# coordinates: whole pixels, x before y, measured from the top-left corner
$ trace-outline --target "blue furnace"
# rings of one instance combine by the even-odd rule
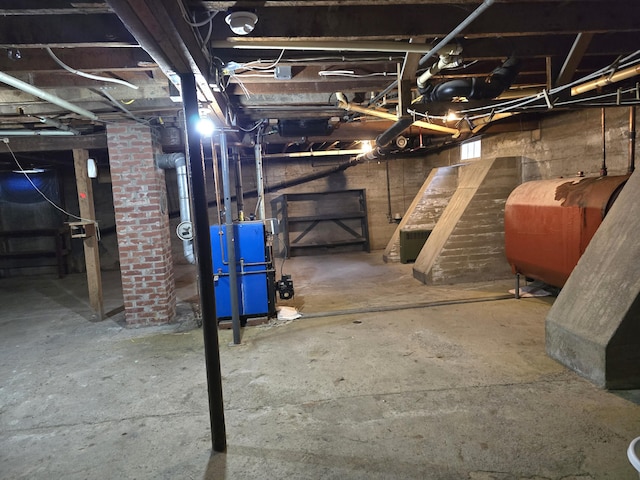
[[[271,248],[267,243],[264,223],[260,221],[247,221],[233,224],[235,247],[239,312],[241,319],[245,324],[248,317],[275,316],[275,272],[272,265]],[[210,229],[211,244],[214,278],[214,289],[216,308],[216,316],[218,321],[231,318],[232,314],[230,292],[230,283],[226,231],[225,225],[212,225]]]

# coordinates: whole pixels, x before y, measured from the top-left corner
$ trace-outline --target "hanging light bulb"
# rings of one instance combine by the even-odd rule
[[[361,148],[363,153],[366,153],[371,152],[373,147],[372,146],[371,141],[367,140],[364,140],[360,142],[361,144]]]
[[[215,126],[213,122],[210,118],[206,117],[201,117],[196,124],[196,128],[199,133],[204,137],[211,137],[215,130]]]

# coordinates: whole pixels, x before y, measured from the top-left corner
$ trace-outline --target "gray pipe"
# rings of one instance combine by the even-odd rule
[[[230,296],[232,319],[233,343],[237,345],[241,343],[241,329],[239,311],[239,301],[237,275],[237,268],[235,248],[234,228],[232,218],[230,184],[229,158],[226,134],[223,130],[220,134],[220,143],[223,191],[225,212],[225,228],[230,286]]]
[[[263,160],[261,140],[262,130],[262,126],[259,126],[254,149],[256,172],[257,205],[256,210],[257,218],[265,221],[266,217],[263,170]]]
[[[28,83],[11,76],[3,72],[0,72],[0,81],[22,91],[28,93],[48,102],[92,120],[99,120],[98,116],[91,112],[56,96],[55,96]]]
[[[190,225],[192,221],[191,216],[190,202],[188,186],[186,159],[184,153],[174,153],[170,154],[160,154],[155,157],[156,164],[158,168],[167,169],[175,168],[177,176],[177,184],[179,195],[180,217],[181,223],[186,222]],[[195,264],[195,258],[193,240],[183,240],[183,253],[186,260],[191,264]]]
[[[419,65],[422,66],[436,53],[443,47],[446,45],[457,35],[472,22],[489,7],[493,4],[495,0],[484,0],[484,2],[442,40],[419,60]]]

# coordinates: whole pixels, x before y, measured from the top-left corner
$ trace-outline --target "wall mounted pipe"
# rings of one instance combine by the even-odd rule
[[[636,128],[636,106],[631,106],[629,110],[629,160],[627,173],[630,174],[634,172],[635,168],[635,150]]]
[[[233,156],[235,165],[236,199],[236,206],[237,214],[239,221],[244,221],[244,197],[243,190],[242,173],[241,160],[239,151],[237,147],[232,147]]]
[[[30,94],[50,103],[54,104],[64,109],[75,113],[91,120],[97,121],[99,120],[98,116],[88,110],[82,108],[32,85],[7,74],[3,72],[0,72],[0,81],[24,92]]]
[[[601,109],[601,126],[602,158],[602,162],[600,172],[600,176],[603,177],[607,176],[606,153],[606,120],[605,109],[603,106]]]
[[[258,198],[255,213],[259,220],[266,220],[266,214],[264,188],[263,166],[262,141],[262,126],[260,126],[257,131],[256,140],[254,147],[256,174],[257,196]]]
[[[160,154],[155,157],[157,168],[168,169],[176,168],[177,184],[179,196],[180,217],[181,223],[186,223],[191,225],[192,221],[188,183],[186,161],[184,153],[174,153],[170,154]],[[183,254],[185,259],[191,264],[195,264],[195,255],[194,251],[193,240],[182,240],[183,246]]]

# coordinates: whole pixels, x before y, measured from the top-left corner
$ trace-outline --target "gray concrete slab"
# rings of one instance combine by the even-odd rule
[[[546,349],[549,355],[599,386],[613,389],[640,388],[640,274],[640,245],[637,240],[640,229],[640,199],[637,193],[640,188],[640,175],[637,171],[631,176],[600,226],[592,238],[546,319]]]
[[[411,265],[383,264],[381,252],[315,257],[295,257],[284,264],[295,280],[301,319],[244,329],[242,345],[232,347],[232,331],[220,331],[228,447],[226,454],[211,453],[202,332],[194,323],[190,305],[182,303],[178,324],[126,330],[119,321],[117,276],[107,271],[103,283],[108,290],[106,310],[114,314],[106,321],[92,324],[81,277],[0,279],[0,478],[7,479],[178,479],[468,479],[472,480],[543,479],[638,479],[624,453],[630,440],[640,434],[640,391],[611,393],[601,390],[544,355],[544,320],[553,298],[500,299],[512,282],[426,287],[412,277]],[[192,267],[180,266],[176,272],[181,300],[194,300]],[[436,305],[410,308],[417,303]]]

